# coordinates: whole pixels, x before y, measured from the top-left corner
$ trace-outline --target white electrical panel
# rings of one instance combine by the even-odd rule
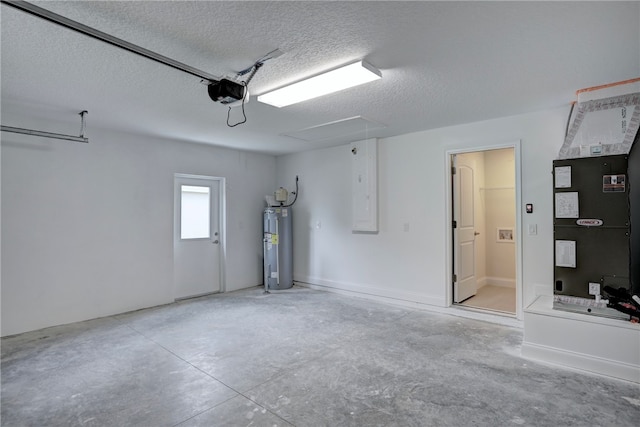
[[[374,138],[351,143],[352,171],[352,229],[356,232],[378,232],[377,175],[377,139]]]

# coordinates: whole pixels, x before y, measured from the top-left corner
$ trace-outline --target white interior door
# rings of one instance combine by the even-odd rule
[[[476,252],[475,243],[474,198],[474,169],[469,165],[463,164],[458,157],[454,156],[453,161],[455,173],[453,180],[453,196],[454,204],[453,209],[455,225],[454,230],[454,261],[453,269],[455,277],[453,285],[454,289],[454,302],[459,303],[476,294],[477,290],[477,282],[475,272],[475,256]]]
[[[220,179],[208,177],[197,177],[176,174],[174,190],[175,197],[174,206],[174,280],[175,298],[180,299],[212,293],[220,291],[220,244],[221,240],[220,231]]]

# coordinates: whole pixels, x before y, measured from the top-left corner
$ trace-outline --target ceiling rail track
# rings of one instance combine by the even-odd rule
[[[173,68],[203,79],[210,81],[218,81],[220,78],[208,73],[157,53],[98,30],[42,8],[25,1],[17,1],[1,0],[1,3],[38,17],[93,38],[123,49]]]
[[[78,114],[81,116],[81,124],[80,135],[78,136],[62,134],[49,132],[8,126],[0,125],[0,131],[5,132],[15,133],[41,137],[72,141],[76,142],[87,143],[89,142],[88,138],[84,136],[86,124],[85,121],[85,115],[89,113],[85,110],[84,110]]]
[[[68,140],[76,142],[88,143],[88,138],[80,136],[67,135],[28,129],[12,127],[4,125],[0,127],[2,132],[7,132],[23,134],[42,137],[55,139]]]

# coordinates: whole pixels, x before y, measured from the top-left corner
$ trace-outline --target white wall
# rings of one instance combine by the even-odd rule
[[[173,301],[173,173],[183,173],[227,177],[227,210],[226,290],[232,290],[259,285],[262,281],[261,211],[265,194],[272,192],[275,184],[275,157],[176,141],[154,139],[89,128],[90,144],[84,144],[2,133],[2,187],[2,336],[166,303]],[[47,130],[53,127],[48,124],[29,120],[22,117],[18,126]]]
[[[552,294],[553,270],[551,165],[563,140],[569,107],[410,134],[380,140],[378,156],[379,168],[379,212],[380,232],[376,234],[353,234],[350,229],[350,153],[347,145],[277,157],[277,184],[289,186],[295,174],[300,175],[300,195],[294,210],[294,279],[299,281],[377,296],[447,307],[446,292],[449,282],[447,275],[446,233],[450,232],[445,204],[447,200],[446,187],[445,154],[446,150],[486,147],[520,139],[522,143],[522,202],[534,204],[534,214],[523,214],[523,229],[534,223],[538,225],[538,234],[517,236],[523,246],[523,299],[525,306],[532,302],[536,294]]]
[[[486,269],[489,284],[516,287],[516,249],[515,242],[497,242],[497,228],[509,227],[515,230],[516,225],[515,221],[516,215],[514,149],[506,149],[485,151],[485,184],[481,192],[482,199],[486,216],[486,228],[487,234],[485,250],[487,262]]]

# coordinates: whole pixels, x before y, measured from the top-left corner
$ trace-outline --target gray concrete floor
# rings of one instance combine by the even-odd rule
[[[518,357],[523,330],[458,317],[391,306],[345,296],[299,288],[263,296],[260,287],[115,316],[36,331],[2,339],[1,408],[2,426],[405,426],[635,426],[640,425],[640,388],[635,384],[543,365]]]

